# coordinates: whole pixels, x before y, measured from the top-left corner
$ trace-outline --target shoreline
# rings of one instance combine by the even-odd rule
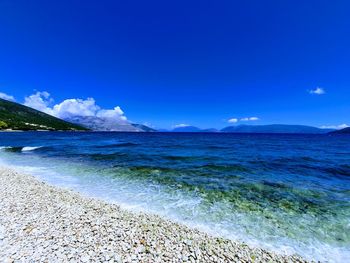
[[[0,216],[0,262],[7,262],[27,261],[44,262],[160,262],[308,262],[297,255],[290,256],[277,254],[263,249],[250,247],[245,244],[221,238],[214,237],[199,231],[152,214],[138,213],[122,209],[118,205],[110,204],[100,200],[83,196],[79,193],[49,185],[30,175],[19,173],[12,169],[5,167],[0,167],[0,208],[2,212]]]

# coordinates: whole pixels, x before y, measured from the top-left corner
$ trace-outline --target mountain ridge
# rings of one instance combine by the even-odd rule
[[[161,132],[193,132],[198,133],[202,132],[213,133],[255,133],[264,133],[297,134],[326,134],[335,130],[333,129],[323,129],[311,126],[303,125],[278,124],[277,124],[270,124],[266,125],[237,125],[224,127],[223,129],[219,130],[213,128],[203,129],[199,128],[195,126],[190,126],[178,127],[171,130],[158,130]]]
[[[346,127],[348,128],[345,128],[338,130],[330,132],[330,134],[350,134],[350,127]]]
[[[222,129],[221,128],[221,132],[230,133],[270,133],[291,134],[325,134],[334,130],[330,129],[323,129],[311,126],[303,125],[299,125],[277,124],[270,124],[268,125],[245,125],[229,126]]]
[[[152,132],[157,131],[145,125],[139,124],[131,123],[127,121],[118,122],[114,119],[110,118],[102,118],[94,116],[73,116],[68,118],[65,118],[65,120],[87,128],[93,131],[103,131],[126,132]]]

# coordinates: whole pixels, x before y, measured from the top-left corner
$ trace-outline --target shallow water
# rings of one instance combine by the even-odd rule
[[[129,209],[153,212],[217,235],[246,242],[251,245],[258,246],[286,253],[297,253],[307,258],[335,262],[344,262],[350,258],[350,136],[309,135],[191,134],[166,133],[37,133],[0,133],[0,158],[2,162],[34,174],[53,184],[76,189],[88,195],[115,202]]]

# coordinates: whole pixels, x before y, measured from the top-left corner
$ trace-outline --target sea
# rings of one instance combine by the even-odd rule
[[[128,210],[157,214],[166,218],[206,232],[212,235],[246,243],[251,246],[265,248],[279,253],[298,254],[308,259],[330,262],[350,262],[350,135],[313,135],[190,133],[137,133],[97,132],[3,132],[0,135],[0,165],[12,166],[16,169],[33,175],[50,184],[78,191],[86,196],[98,198],[111,203],[115,203]]]

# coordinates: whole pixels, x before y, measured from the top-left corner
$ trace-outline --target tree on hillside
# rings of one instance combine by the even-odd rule
[[[0,120],[0,129],[6,129],[8,126],[9,125],[5,122]]]

